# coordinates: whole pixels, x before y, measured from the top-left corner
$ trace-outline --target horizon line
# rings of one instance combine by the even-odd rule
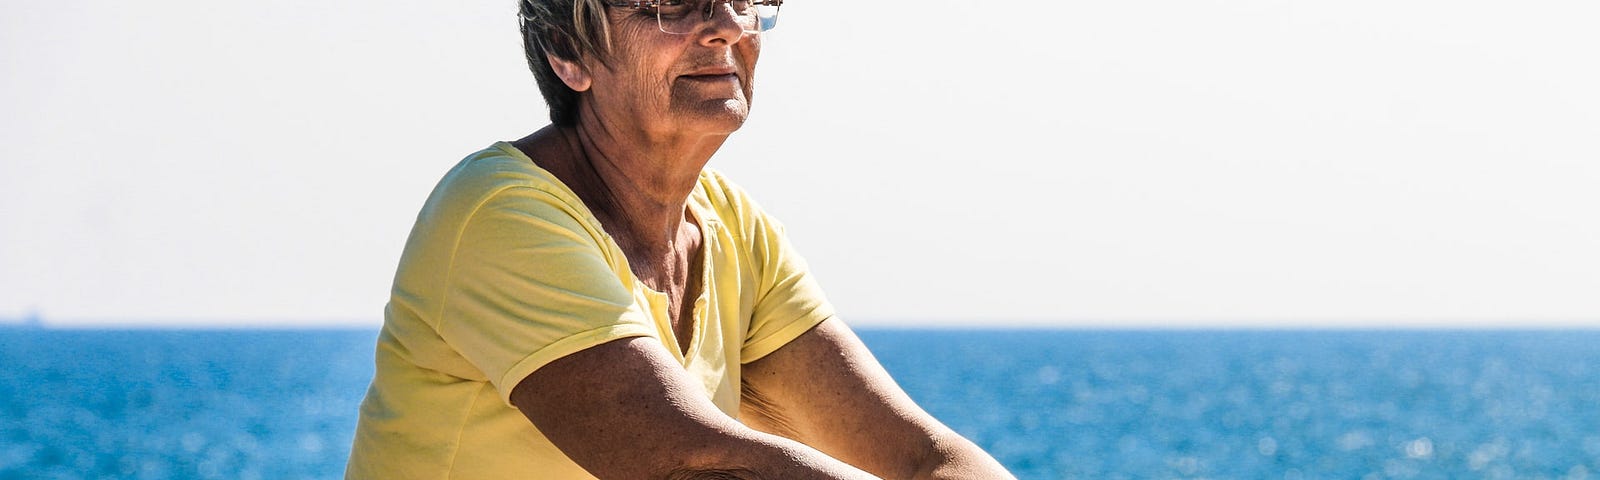
[[[852,328],[880,330],[1243,330],[1600,330],[1600,318],[1532,318],[1524,319],[1459,317],[1455,318],[1338,318],[1312,317],[1264,318],[1260,317],[1175,319],[1171,318],[1058,318],[962,319],[935,317],[919,320],[902,317],[845,319]],[[382,319],[314,318],[287,319],[241,318],[204,320],[192,317],[180,317],[168,319],[140,318],[71,318],[51,319],[34,314],[20,317],[0,317],[0,329],[83,330],[375,330],[382,329]]]

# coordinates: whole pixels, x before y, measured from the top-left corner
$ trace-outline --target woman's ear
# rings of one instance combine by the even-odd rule
[[[571,89],[577,92],[583,92],[590,88],[592,79],[587,70],[578,62],[562,59],[546,52],[546,59],[555,74]]]

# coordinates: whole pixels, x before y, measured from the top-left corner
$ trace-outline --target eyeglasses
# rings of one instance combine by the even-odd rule
[[[780,6],[784,0],[606,0],[606,4],[613,7],[638,9],[655,13],[661,31],[671,34],[686,34],[693,33],[700,28],[703,23],[711,20],[716,13],[718,4],[726,3],[730,6],[734,19],[745,33],[757,34],[770,30],[775,27]]]

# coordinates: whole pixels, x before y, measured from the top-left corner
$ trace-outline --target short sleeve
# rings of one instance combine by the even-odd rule
[[[752,223],[745,230],[752,249],[751,257],[756,262],[757,292],[749,329],[741,351],[741,363],[753,362],[773,352],[835,314],[804,260],[789,241],[782,224],[749,202],[746,221]]]
[[[508,187],[494,193],[473,211],[465,223],[446,274],[443,304],[438,327],[441,337],[488,378],[508,405],[511,391],[526,375],[559,358],[618,338],[657,335],[651,322],[635,307],[630,291],[623,285],[607,256],[602,235],[577,217],[574,209],[549,193],[532,187]]]

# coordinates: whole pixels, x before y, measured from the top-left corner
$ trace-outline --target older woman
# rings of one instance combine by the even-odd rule
[[[779,0],[521,0],[527,58],[549,106],[553,124],[518,141],[497,143],[464,159],[444,176],[420,212],[401,259],[376,354],[377,372],[364,404],[346,477],[364,479],[655,478],[1009,478],[993,458],[922,411],[898,388],[849,329],[839,321],[777,223],[723,176],[703,167],[715,151],[747,119],[762,32],[775,24]]]

